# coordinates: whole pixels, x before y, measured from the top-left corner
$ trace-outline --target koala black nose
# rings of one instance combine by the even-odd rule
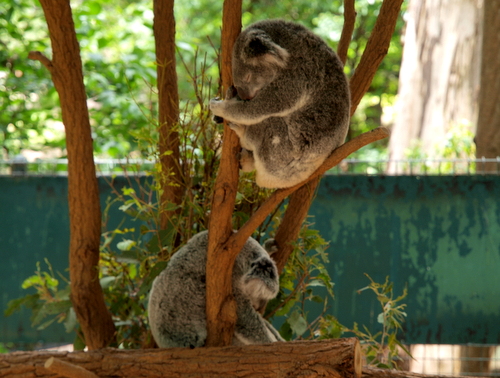
[[[257,93],[252,93],[249,91],[243,88],[237,86],[236,88],[238,96],[243,100],[250,100],[255,97],[255,94]]]

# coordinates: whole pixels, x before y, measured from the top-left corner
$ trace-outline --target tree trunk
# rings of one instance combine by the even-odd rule
[[[99,280],[99,251],[101,232],[101,219],[98,186],[93,158],[93,150],[90,125],[83,79],[81,59],[69,1],[60,1],[40,0],[47,21],[53,52],[53,57],[51,62],[40,54],[30,56],[39,60],[50,70],[54,84],[60,98],[62,117],[65,128],[68,159],[68,191],[70,226],[70,265],[71,299],[88,348],[92,350],[107,346],[114,337],[115,328],[110,314],[106,306]]]
[[[500,156],[500,108],[498,105],[498,95],[500,92],[500,1],[485,0],[483,14],[484,19],[482,49],[481,80],[481,90],[479,100],[479,111],[477,127],[477,132],[475,140],[476,144],[476,154],[477,158],[496,158]],[[478,166],[478,170],[487,171],[499,172],[499,163],[488,163],[483,166]]]
[[[487,376],[490,371],[490,362],[497,346],[464,345],[460,347],[460,374],[466,376]]]
[[[153,4],[154,16],[153,28],[155,41],[157,65],[157,76],[159,119],[159,150],[161,166],[161,186],[163,190],[161,198],[160,227],[166,229],[171,218],[179,212],[180,208],[172,210],[165,210],[169,207],[178,205],[182,202],[183,190],[183,180],[180,167],[179,136],[175,128],[178,124],[179,116],[179,102],[176,67],[175,44],[174,0],[154,0]]]
[[[232,269],[239,250],[223,248],[232,233],[232,217],[238,185],[239,171],[239,162],[237,157],[240,149],[238,136],[228,126],[224,120],[224,135],[220,165],[214,189],[209,226],[209,234],[206,273],[206,294],[207,339],[206,346],[222,346],[231,344],[236,320],[236,304],[232,294]],[[234,43],[241,30],[242,0],[225,0],[223,5],[221,46],[222,60],[221,68],[223,93],[232,85],[231,55]]]
[[[407,14],[408,18],[404,40],[404,49],[400,74],[397,108],[397,117],[394,124],[389,145],[390,160],[400,160],[406,158],[409,150],[431,157],[437,157],[438,152],[446,140],[446,133],[454,127],[468,127],[470,131],[477,118],[477,102],[479,83],[481,19],[480,14],[480,4],[482,0],[411,0]],[[393,162],[389,168],[389,173],[395,173],[397,167]]]
[[[91,352],[17,352],[0,355],[0,377],[49,377],[54,375],[43,366],[48,359],[55,358],[62,365],[72,364],[85,369],[101,378],[134,377],[259,377],[331,377],[360,378],[362,369],[362,357],[358,340],[354,338],[316,341],[300,341],[262,345],[251,345],[242,347],[204,348],[189,349],[185,348],[134,350],[105,349]]]

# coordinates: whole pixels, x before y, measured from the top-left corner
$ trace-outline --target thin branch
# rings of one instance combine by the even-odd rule
[[[382,59],[386,55],[399,13],[402,0],[385,0],[382,6],[374,29],[371,34],[369,41],[361,59],[363,63],[358,66],[350,82],[351,96],[351,116],[355,111],[361,98],[368,89]],[[296,240],[299,234],[301,226],[307,214],[317,186],[320,178],[300,188],[290,196],[288,208],[275,236],[278,250],[273,256],[279,268],[283,269],[289,256],[293,249],[291,241]],[[342,61],[347,53],[347,49],[353,31],[349,31],[350,25],[344,25],[341,40],[339,44],[339,55]],[[347,23],[354,23],[355,19],[354,0],[345,0],[344,7],[344,17]]]
[[[343,64],[345,65],[347,59],[347,55],[348,49],[352,36],[354,30],[356,15],[354,0],[344,0],[344,23],[340,39],[337,50],[338,55]]]
[[[401,6],[404,0],[384,0],[383,2],[373,30],[370,36],[365,49],[358,65],[350,81],[351,95],[351,115],[353,114],[362,98],[367,91],[380,64],[387,53],[390,43],[400,12]]]
[[[52,61],[42,54],[41,52],[37,51],[30,51],[28,54],[28,58],[32,60],[37,60],[41,62],[49,71],[50,72],[52,71],[53,67]]]

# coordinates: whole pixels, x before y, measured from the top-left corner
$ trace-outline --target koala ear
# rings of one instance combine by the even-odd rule
[[[245,51],[248,63],[255,65],[272,65],[284,68],[290,55],[287,50],[272,41],[268,35],[264,33],[252,33],[249,37]]]

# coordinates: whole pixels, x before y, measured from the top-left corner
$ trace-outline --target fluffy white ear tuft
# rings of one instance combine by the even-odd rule
[[[282,47],[276,44],[274,44],[273,48],[270,53],[265,54],[262,58],[267,64],[274,65],[281,68],[285,68],[287,64],[290,55],[288,51]]]

